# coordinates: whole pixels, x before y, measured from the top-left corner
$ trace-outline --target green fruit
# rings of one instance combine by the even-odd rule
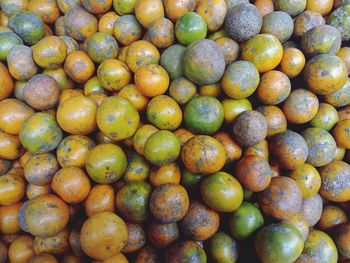
[[[161,56],[160,60],[160,64],[168,73],[171,79],[176,79],[184,76],[183,67],[183,60],[185,53],[186,49],[183,45],[175,44],[164,50]]]
[[[125,154],[123,150],[118,146],[114,144],[110,143],[103,143],[96,146],[92,149],[89,152],[86,159],[86,170],[91,179],[98,183],[103,184],[109,184],[114,182],[121,178],[125,171],[127,167],[127,159]]]
[[[303,253],[308,255],[312,257],[317,263],[336,263],[338,260],[338,256],[337,249],[333,241],[330,237],[330,236],[323,232],[318,230],[312,229],[311,229],[307,239],[304,246]]]
[[[295,16],[299,14],[305,10],[307,4],[307,0],[274,0],[275,9],[281,11],[283,11],[287,13],[292,16]]]
[[[8,54],[14,46],[19,45],[23,45],[23,43],[22,39],[12,32],[4,32],[0,33],[0,60],[5,62]]]
[[[58,146],[62,139],[63,134],[61,130],[56,121],[55,117],[50,114],[46,113],[35,113],[28,118],[23,124],[20,130],[19,138],[23,146],[29,151],[35,154],[40,153],[47,153],[53,151]]]
[[[179,18],[180,19],[176,22],[175,29],[175,33],[176,37],[180,43],[187,46],[188,45],[198,40],[204,39],[206,37],[207,31],[207,26],[205,20],[198,14],[194,12],[188,12]]]
[[[135,8],[136,0],[113,0],[113,6],[116,12],[120,15],[129,14],[133,13]]]
[[[334,127],[337,122],[338,124],[339,118],[338,113],[336,109],[331,105],[327,103],[320,103],[318,111],[314,118],[310,121],[311,126],[320,128],[329,131]]]
[[[301,47],[305,55],[310,56],[314,56],[316,55],[329,53],[332,54],[336,54],[339,50],[341,46],[341,36],[338,29],[332,26],[328,25],[319,25],[307,31],[302,37],[301,43]]]
[[[202,177],[201,175],[195,174],[194,174],[190,172],[186,169],[185,169],[182,174],[181,177],[181,185],[183,185],[186,189],[190,189],[196,187],[199,183]]]
[[[224,113],[223,108],[219,100],[213,97],[207,96],[197,96],[190,100],[187,104],[185,108],[184,115],[184,119],[186,127],[196,134],[212,134],[219,130],[223,122],[224,118]]]
[[[278,224],[272,224],[261,229],[258,233],[255,242],[255,246],[256,252],[259,258],[262,262],[271,263],[292,263],[301,255],[303,248],[304,243],[297,229],[291,225],[282,223]]]
[[[264,219],[260,211],[257,207],[252,204],[247,202],[243,202],[241,206],[235,211],[231,215],[229,219],[229,226],[232,236],[238,240],[244,240],[248,238],[258,229],[264,225]]]
[[[179,139],[174,133],[165,130],[161,130],[156,132],[150,136],[146,142],[145,147],[145,157],[151,164],[159,166],[164,166],[169,164],[175,161],[179,157],[181,149],[181,144]]]
[[[229,263],[236,262],[238,259],[238,243],[229,236],[223,232],[217,232],[209,241],[209,250],[212,257],[215,263]]]
[[[118,44],[114,37],[109,34],[100,32],[97,32],[89,37],[84,43],[85,49],[88,54],[94,62],[99,63],[100,63],[107,59],[113,59],[117,57],[118,55],[118,51],[119,49]]]
[[[45,29],[44,24],[40,18],[36,14],[24,11],[20,11],[11,17],[8,22],[8,26],[27,44],[31,46],[35,44],[45,36]]]
[[[200,189],[201,195],[205,203],[209,206],[217,211],[222,212],[232,212],[238,209],[242,203],[243,199],[243,191],[242,187],[238,181],[231,175],[227,173],[223,172],[217,172],[207,177],[201,182]]]
[[[129,183],[123,187],[119,190],[116,196],[116,205],[118,210],[125,219],[129,222],[140,223],[146,220],[148,215],[148,209],[149,197],[151,193],[151,187],[148,183],[141,181],[137,182],[133,182]]]

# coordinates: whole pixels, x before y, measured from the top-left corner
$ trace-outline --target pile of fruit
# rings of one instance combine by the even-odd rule
[[[0,0],[0,263],[79,263],[83,262],[134,263],[326,263],[350,263],[350,46],[350,0],[157,0]]]

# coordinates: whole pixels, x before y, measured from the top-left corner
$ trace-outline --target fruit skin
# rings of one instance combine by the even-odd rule
[[[261,106],[257,108],[256,109],[256,110],[262,113],[265,117],[267,121],[268,125],[267,137],[271,137],[277,134],[285,132],[287,128],[287,121],[284,115],[284,114],[280,108],[276,106]]]
[[[162,52],[160,60],[160,64],[168,73],[170,78],[174,80],[175,79],[182,77],[184,77],[183,67],[184,67],[183,63],[183,59],[186,49],[183,45],[176,44],[169,47]]]
[[[116,197],[116,206],[122,217],[126,219],[128,222],[137,223],[142,223],[147,219],[148,215],[148,209],[149,197],[151,193],[151,187],[148,183],[141,181],[137,182],[131,182],[127,184],[118,191]]]
[[[138,40],[129,45],[129,46],[126,52],[126,62],[130,70],[134,73],[142,66],[145,65],[154,64],[158,64],[160,59],[160,54],[157,48],[151,43],[144,40]]]
[[[231,214],[229,218],[229,222],[228,222],[231,235],[236,239],[241,241],[245,240],[251,236],[257,230],[264,225],[264,219],[260,211],[256,206],[252,204],[247,202],[243,202],[239,208]]]
[[[323,16],[316,12],[308,10],[306,10],[300,14],[295,18],[294,29],[294,35],[297,37],[301,37],[309,30],[317,26],[324,25],[326,24],[325,18]]]
[[[140,1],[136,1],[135,8],[135,15],[137,19],[144,28],[148,29],[153,22],[159,18],[164,17],[164,9],[163,4],[161,0],[138,0]]]
[[[98,128],[105,134],[112,139],[118,141],[123,140],[132,136],[135,132],[138,126],[140,119],[139,113],[137,111],[129,100],[122,97],[117,96],[113,96],[108,98],[98,107],[97,112],[96,119]]]
[[[259,33],[261,29],[262,25],[262,18],[260,14],[258,9],[253,5],[248,3],[240,3],[229,9],[225,19],[225,29],[229,36],[238,42],[242,42],[250,39]]]
[[[222,144],[215,139],[209,136],[203,135],[193,136],[190,140],[189,139],[186,143],[182,148],[181,154],[181,158],[186,168],[191,172],[195,174],[211,174],[219,171],[224,166],[226,159],[226,153],[224,148]]]
[[[136,0],[114,0],[113,3],[114,10],[120,15],[128,14],[133,12],[135,8]]]
[[[180,155],[181,147],[180,141],[176,135],[171,132],[165,130],[161,130],[156,132],[150,136],[146,142],[145,147],[145,156],[148,161],[153,165],[162,166],[167,165],[175,161]]]
[[[300,13],[305,10],[307,3],[307,1],[305,0],[294,0],[290,1],[282,0],[274,0],[274,2],[276,10],[287,12],[289,15],[294,16],[298,15]]]
[[[125,245],[127,241],[128,235],[127,227],[124,221],[120,217],[113,213],[109,212],[101,212],[92,216],[84,222],[83,226],[81,230],[80,237],[81,246],[84,252],[89,256],[95,259],[100,260],[104,260],[110,257],[117,255]]]
[[[33,55],[34,61],[41,67],[47,69],[55,69],[59,67],[64,61],[66,57],[67,51],[66,45],[64,41],[60,38],[56,36],[49,36],[45,37],[39,41],[33,46],[32,45]]]
[[[13,79],[12,78],[7,67],[2,63],[0,61],[0,84],[2,88],[0,91],[0,100],[2,100],[8,98],[12,92],[14,87]]]
[[[305,163],[294,170],[288,175],[297,182],[302,192],[302,197],[304,198],[308,198],[316,194],[319,190],[321,186],[321,180],[320,176],[318,172],[314,167],[309,164]]]
[[[85,42],[84,44],[86,47],[85,49],[94,62],[99,63],[100,63],[107,59],[112,59],[117,57],[119,49],[117,41],[109,34],[100,32],[97,32],[89,37]]]
[[[323,201],[321,197],[317,192],[316,194],[308,198],[304,199],[303,200],[302,206],[300,211],[304,220],[306,220],[307,224],[311,227],[315,226],[318,221],[320,220],[322,213],[323,205]]]
[[[104,143],[96,146],[88,153],[86,161],[86,170],[89,175],[95,182],[103,184],[109,184],[114,182],[118,180],[123,174],[127,167],[127,159],[123,150],[118,146],[114,144],[110,143]]]
[[[33,59],[33,55],[32,50],[31,48],[23,45],[18,45],[14,47],[13,47],[7,56],[8,71],[10,72],[11,76],[17,80],[25,81],[37,74],[38,70],[38,68],[35,63]]]
[[[0,101],[0,129],[5,132],[11,134],[18,135],[21,127],[24,121],[31,116],[35,112],[31,108],[21,101],[16,99],[5,99]]]
[[[335,107],[340,107],[348,105],[350,102],[350,82],[349,78],[345,84],[344,84],[342,88],[341,88],[335,92],[324,96],[324,100],[330,104]]]
[[[335,235],[335,242],[339,251],[340,254],[345,257],[349,258],[350,256],[349,238],[350,234],[350,226],[348,223],[342,225],[337,228]]]
[[[332,230],[336,228],[340,225],[347,222],[347,216],[344,211],[340,208],[336,206],[331,205],[327,205],[323,207],[322,215],[318,223],[318,228],[323,231],[327,231]]]
[[[202,180],[200,186],[200,190],[202,198],[206,204],[215,210],[219,212],[233,212],[239,208],[243,200],[243,191],[242,187],[238,181],[231,175],[227,173],[223,172],[218,172],[209,176]]]
[[[258,192],[262,191],[267,188],[270,183],[271,179],[271,170],[267,160],[259,156],[249,155],[251,156],[246,156],[239,160],[235,168],[235,175],[242,185],[246,189],[253,192]]]
[[[0,184],[1,188],[0,193],[0,205],[3,206],[9,206],[14,205],[20,201],[23,197],[25,193],[25,182],[23,178],[17,175],[5,174],[0,177]]]
[[[282,62],[281,60],[280,67],[281,71],[286,74],[289,78],[293,78],[299,75],[302,71],[305,65],[305,57],[303,53],[298,49],[293,47],[288,47],[290,48],[284,48]]]
[[[260,73],[264,73],[273,69],[278,66],[282,59],[283,55],[283,48],[279,40],[275,36],[267,34],[258,34],[252,38],[247,41],[243,48],[242,52],[242,56],[243,60],[249,61],[253,63],[256,67]]]
[[[28,262],[31,258],[35,256],[35,253],[33,249],[33,245],[34,239],[32,236],[28,235],[21,235],[14,240],[9,247],[8,254],[9,260],[14,263]]]
[[[19,137],[22,144],[26,149],[35,154],[38,153],[45,153],[49,152],[53,150],[58,146],[62,139],[63,134],[56,121],[54,117],[47,113],[41,113],[39,112],[32,115],[24,122],[20,130]]]
[[[339,122],[338,122],[334,129],[333,130],[333,134],[334,138],[338,145],[338,146],[346,149],[350,149],[350,144],[349,140],[350,134],[349,135],[350,120],[343,120]]]
[[[307,239],[309,232],[309,226],[308,222],[301,213],[297,213],[296,215],[286,220],[282,221],[284,223],[294,226],[298,231],[303,241],[304,241]]]
[[[308,88],[315,93],[321,95],[328,95],[341,89],[347,80],[347,68],[345,63],[338,57],[334,55],[328,54],[322,54],[314,57],[308,61],[304,69],[303,74],[304,79]]]
[[[29,79],[24,88],[24,92],[23,96],[26,103],[36,110],[47,110],[54,107],[57,103],[59,98],[60,90],[55,79],[47,75],[43,74],[38,74]]]
[[[171,244],[179,238],[179,232],[178,227],[176,223],[165,224],[159,223],[155,221],[151,221],[148,227],[147,236],[150,240],[153,245],[159,248],[163,248],[166,247]]]
[[[147,108],[147,119],[154,125],[159,129],[170,130],[174,130],[178,128],[181,124],[182,120],[182,113],[181,109],[174,99],[168,96],[164,95],[160,95],[155,97],[148,103]]]
[[[141,26],[134,15],[124,15],[122,16],[116,20],[113,26],[113,35],[122,45],[126,46],[140,39],[142,35],[142,28]]]
[[[321,128],[327,131],[329,131],[338,123],[339,119],[338,113],[336,109],[331,105],[327,103],[321,103],[320,102],[318,111],[314,118],[310,121],[310,126]]]
[[[59,165],[56,158],[54,154],[48,153],[44,153],[42,154],[38,154],[34,155],[27,160],[24,166],[24,174],[26,179],[29,183],[42,186],[51,183],[52,179],[55,174],[59,169]]]
[[[52,180],[51,187],[53,191],[57,194],[66,202],[70,204],[80,203],[86,199],[89,193],[91,188],[91,184],[89,179],[86,173],[81,169],[77,167],[66,167],[59,170],[54,176]]]
[[[347,41],[350,40],[350,24],[349,20],[350,14],[350,5],[346,4],[334,10],[328,18],[327,23],[337,28],[340,32],[343,41]]]
[[[196,95],[197,91],[196,85],[191,82],[186,78],[180,77],[178,78],[173,80],[170,85],[169,88],[169,95],[179,104],[186,104]]]
[[[33,13],[28,12],[24,11],[20,11],[10,17],[8,25],[25,43],[31,46],[36,43],[45,36],[45,30],[44,25],[42,21],[38,16]]]
[[[224,23],[225,17],[227,13],[227,5],[225,0],[215,0],[213,1],[206,0],[199,2],[199,3],[197,7],[196,12],[203,17],[206,22],[209,31],[215,31],[219,30]]]
[[[168,263],[193,262],[204,263],[208,262],[207,261],[206,254],[202,247],[195,242],[193,241],[179,241],[167,249],[165,256],[165,262]]]
[[[187,212],[185,216],[182,220],[180,224],[181,229],[183,234],[188,237],[192,240],[199,241],[203,241],[208,239],[217,232],[220,222],[219,215],[216,211],[211,209],[207,207],[203,204],[196,201],[192,201]]]
[[[208,96],[196,96],[187,103],[185,108],[184,115],[184,120],[186,127],[195,133],[200,134],[212,134],[219,130],[223,122],[224,118],[224,113],[223,108],[219,100],[215,98]]]
[[[335,27],[327,25],[321,25],[313,28],[307,31],[303,36],[301,41],[301,45],[302,49],[307,56],[314,56],[320,54],[325,54],[327,53],[332,54],[336,54],[339,50],[341,46],[341,36],[339,32]]]
[[[336,150],[336,143],[333,137],[326,131],[322,129],[318,128],[309,128],[302,132],[302,136],[303,136],[308,146],[308,157],[306,162],[316,167],[324,166],[333,160]]]
[[[178,184],[168,183],[170,184],[163,184],[157,187],[151,194],[149,203],[150,211],[152,215],[158,222],[163,223],[174,223],[179,221],[184,218],[188,210],[189,206],[189,198],[187,192],[184,187]]]
[[[236,61],[229,65],[226,69],[221,82],[223,90],[228,97],[235,99],[243,99],[248,97],[252,95],[257,88],[259,84],[260,80],[260,76],[258,71],[254,64],[250,62],[246,61]]]
[[[22,230],[29,232],[33,235],[44,238],[52,236],[57,234],[63,230],[66,226],[68,222],[69,216],[69,212],[67,204],[61,199],[55,195],[51,194],[45,194],[36,197],[30,200],[25,202],[22,206],[19,213],[19,220]]]
[[[232,128],[232,132],[236,141],[242,146],[246,147],[253,146],[264,140],[267,134],[268,124],[264,115],[257,111],[251,110],[240,113],[234,120]]]
[[[179,18],[180,19],[176,22],[175,29],[175,33],[176,37],[181,44],[185,46],[187,46],[192,43],[194,42],[205,38],[207,33],[207,25],[205,21],[200,14],[193,12],[188,12]]]
[[[314,118],[318,111],[319,105],[319,100],[315,94],[305,89],[294,89],[284,103],[282,108],[287,120],[292,123],[298,124],[302,124],[308,122]],[[308,103],[300,103],[300,101],[304,101]]]
[[[338,256],[337,249],[332,239],[324,232],[315,229],[311,229],[308,237],[306,241],[304,246],[303,253],[304,254],[311,256],[316,261],[320,263],[336,263],[338,259]]]
[[[78,50],[74,50],[67,55],[64,65],[64,70],[70,78],[76,82],[81,83],[83,83],[89,80],[95,73],[95,66],[93,62],[89,56],[83,51]]]
[[[221,231],[215,234],[209,241],[209,249],[211,256],[211,258],[215,261],[213,262],[221,263],[225,263],[236,262],[238,258],[238,243],[228,235]]]
[[[261,229],[258,233],[257,237],[255,241],[255,249],[258,256],[262,262],[277,263],[292,263],[299,257],[302,252],[303,248],[303,242],[296,228],[292,226],[287,224],[280,223],[278,224],[272,224]]]
[[[126,223],[128,230],[128,239],[126,245],[123,247],[122,252],[125,253],[135,252],[141,249],[146,243],[146,234],[143,228],[140,224]]]
[[[321,182],[322,180],[321,186],[320,193],[322,197],[328,200],[335,202],[345,202],[350,200],[350,187],[348,183],[350,175],[350,165],[342,161],[337,160],[333,160],[333,161],[323,167],[320,168],[319,171],[321,178]]]
[[[213,84],[219,81],[223,75],[225,70],[225,60],[223,55],[220,51],[218,45],[213,41],[208,39],[205,39],[194,42],[187,47],[183,60],[184,66],[184,72],[187,77],[193,82],[200,85],[206,85]]]
[[[47,238],[35,237],[33,246],[36,254],[41,254],[46,253],[57,254],[66,253],[69,248],[69,231],[67,228],[55,235]]]
[[[86,39],[97,31],[97,21],[96,17],[91,14],[81,7],[76,7],[69,9],[65,16],[64,23],[67,34],[79,42],[82,42],[86,40]]]
[[[19,45],[23,45],[23,42],[21,38],[14,33],[12,32],[1,32],[0,35],[0,60],[2,61],[6,61],[7,55],[14,46]]]
[[[131,79],[131,75],[130,71],[125,63],[121,61],[116,59],[110,58],[103,61],[98,67],[97,72],[98,79],[102,87],[110,91],[118,91],[130,83]]]
[[[263,22],[262,26],[261,33],[265,33],[273,35],[277,37],[282,43],[286,41],[291,37],[293,33],[294,25],[292,18],[286,12],[280,11],[276,11],[268,14],[263,17]]]
[[[153,97],[158,96],[164,94],[167,90],[169,86],[169,82],[170,82],[168,74],[164,68],[156,64],[150,64],[146,65],[143,65],[139,67],[135,73],[134,77],[137,90],[143,95],[147,97]]]
[[[298,185],[294,180],[284,176],[280,176],[272,179],[270,184],[264,191],[259,194],[259,203],[262,210],[266,214],[280,220],[285,219],[292,217],[300,211],[302,204],[302,194],[300,189]]]

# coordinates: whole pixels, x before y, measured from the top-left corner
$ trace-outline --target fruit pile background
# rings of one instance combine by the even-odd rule
[[[350,69],[350,0],[142,0],[0,0],[0,263],[79,263],[88,262],[119,263],[259,263],[350,263]]]

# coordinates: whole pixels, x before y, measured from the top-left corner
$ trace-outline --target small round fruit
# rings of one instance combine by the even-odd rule
[[[110,212],[100,212],[90,217],[89,219],[85,221],[81,230],[80,237],[81,246],[84,252],[89,256],[95,259],[100,260],[104,260],[113,256],[117,255],[122,249],[125,245],[127,241],[128,233],[127,227],[124,221],[119,217],[115,214]]]
[[[333,240],[324,232],[315,229],[311,229],[308,237],[304,245],[303,254],[305,254],[311,256],[316,262],[321,263],[336,263],[338,260],[338,255],[336,245],[335,245]]]
[[[217,172],[207,177],[201,181],[200,188],[201,195],[205,203],[209,206],[215,210],[219,212],[231,212],[237,210],[241,204],[243,200],[243,191],[242,187],[238,181],[231,175],[227,173],[223,172]]]
[[[178,262],[194,262],[203,263],[207,262],[206,254],[204,250],[200,245],[193,241],[179,241],[179,242],[175,244],[168,248],[165,254],[165,263]]]
[[[127,167],[127,159],[123,150],[118,146],[109,142],[104,144],[100,144],[96,146],[88,153],[86,161],[86,170],[89,175],[95,182],[108,184],[116,181],[122,176],[125,171]]]
[[[229,226],[230,232],[235,239],[240,240],[245,240],[248,238],[264,224],[264,219],[260,210],[256,206],[252,204],[247,202],[243,202],[239,208],[230,215],[228,224]]]
[[[224,118],[224,113],[223,108],[219,100],[215,98],[208,96],[196,96],[187,103],[184,112],[184,120],[186,127],[196,134],[212,134],[219,130],[223,122]]]
[[[306,62],[304,54],[299,49],[292,47],[288,47],[290,48],[284,48],[282,60],[280,64],[280,70],[284,73],[290,78],[293,78],[299,75],[302,71],[304,67]]]
[[[31,233],[32,235],[45,238],[55,235],[62,231],[66,226],[68,222],[69,216],[69,210],[67,204],[61,199],[55,195],[51,194],[43,194],[27,201],[23,205],[20,210],[19,215],[19,219],[21,228],[25,231]]]
[[[221,170],[225,163],[226,159],[226,154],[225,149],[220,142],[213,138],[209,136],[202,135],[198,135],[193,137],[183,146],[181,154],[181,158],[186,168],[191,172],[195,174],[209,174],[217,172]]]
[[[205,206],[205,205],[201,203],[196,201],[192,201],[187,212],[185,216],[182,220],[180,224],[181,229],[183,234],[188,237],[192,240],[199,241],[203,241],[209,239],[218,230],[220,221],[218,213],[214,210]]]
[[[110,91],[118,91],[130,83],[131,79],[131,75],[130,71],[125,63],[117,59],[110,58],[103,61],[99,66],[97,70],[97,75],[100,83],[102,87]]]
[[[320,102],[318,111],[314,118],[310,121],[310,126],[321,128],[327,131],[329,131],[338,123],[339,119],[338,113],[336,109],[331,105],[326,103],[321,103]]]
[[[181,44],[186,46],[196,41],[201,40],[205,38],[207,33],[207,25],[205,21],[200,14],[193,12],[188,12],[179,18],[179,19],[176,23],[175,29],[175,33],[176,37]]]
[[[261,208],[264,212],[266,214],[280,220],[285,219],[292,217],[300,211],[302,204],[302,194],[300,189],[298,185],[294,180],[284,176],[280,176],[272,179],[270,184],[264,191],[259,194],[259,203]]]
[[[251,146],[255,145],[264,140],[267,134],[268,124],[266,118],[260,112],[252,110],[248,110],[243,112],[236,117],[233,124],[232,131],[234,137],[237,142],[242,146]]]
[[[232,238],[228,235],[221,231],[215,234],[209,241],[209,250],[212,258],[215,262],[219,263],[223,263],[236,262],[238,259],[238,243]]]
[[[315,94],[305,89],[294,89],[284,103],[283,107],[283,111],[288,121],[295,124],[302,124],[308,122],[314,118],[317,113],[319,106],[319,100]],[[299,103],[303,101],[306,103]]]
[[[24,166],[24,174],[27,181],[32,184],[39,185],[45,185],[51,183],[52,179],[54,175],[59,169],[59,165],[56,158],[54,154],[48,153],[44,153],[42,154],[38,154],[34,155],[28,159]]]
[[[292,263],[299,257],[303,250],[303,241],[299,233],[296,228],[290,225],[281,223],[279,224],[272,224],[261,229],[258,233],[255,242],[255,250],[258,255],[259,259],[263,262],[276,262]]]
[[[126,139],[132,136],[135,132],[139,124],[140,118],[138,112],[129,100],[125,98],[118,96],[113,96],[108,98],[98,107],[96,119],[98,128],[105,134],[112,139],[118,141]]]
[[[83,51],[78,50],[74,50],[67,55],[64,65],[64,69],[65,71],[72,80],[79,83],[83,83],[89,80],[94,75],[95,71],[95,66],[93,62],[89,56]]]
[[[156,132],[150,136],[146,142],[145,147],[145,156],[148,161],[153,165],[162,166],[167,165],[175,161],[180,156],[181,146],[180,141],[177,136],[173,133],[165,130],[161,130]]]
[[[157,221],[151,221],[148,228],[147,235],[153,245],[159,248],[163,248],[171,244],[179,238],[179,232],[178,227],[176,223],[165,224],[156,222]]]
[[[321,178],[318,172],[314,167],[309,164],[306,163],[292,171],[289,175],[289,177],[290,177],[296,181],[299,186],[302,193],[302,197],[304,198],[308,198],[316,194],[319,190],[321,186]]]
[[[159,186],[152,192],[149,203],[152,215],[158,222],[163,223],[174,223],[180,221],[186,214],[188,210],[189,206],[189,198],[187,192],[183,186],[176,184],[163,184]]]

